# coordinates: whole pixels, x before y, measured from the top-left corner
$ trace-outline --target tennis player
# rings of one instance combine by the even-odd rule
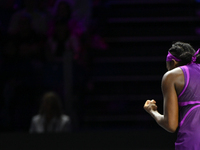
[[[190,44],[181,42],[175,42],[169,50],[166,59],[166,66],[168,70],[164,75],[162,79],[162,86],[161,84],[163,95],[164,104],[163,110],[163,114],[159,113],[157,109],[156,101],[154,99],[146,101],[144,105],[144,109],[153,117],[158,124],[166,130],[173,133],[177,130],[177,139],[175,143],[175,150],[200,150],[200,53],[199,55],[200,48],[196,52]]]

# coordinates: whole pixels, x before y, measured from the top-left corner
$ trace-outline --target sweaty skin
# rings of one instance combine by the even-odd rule
[[[163,114],[160,114],[157,110],[156,100],[147,100],[144,105],[144,109],[151,115],[160,126],[169,132],[175,132],[178,126],[179,113],[178,102],[178,96],[181,92],[183,90],[184,84],[184,75],[182,71],[178,66],[179,66],[179,63],[176,61],[174,60],[170,62],[165,63],[167,64],[167,68],[169,71],[165,73],[162,79],[162,83],[161,85],[163,96],[164,103],[163,104]]]

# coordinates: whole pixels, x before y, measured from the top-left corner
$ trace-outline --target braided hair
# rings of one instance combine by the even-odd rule
[[[189,43],[179,42],[175,42],[177,43],[172,44],[172,46],[169,50],[170,53],[177,58],[181,60],[180,63],[180,65],[185,65],[191,63],[192,59],[192,58],[194,55],[196,51],[194,49]],[[200,64],[200,54],[198,54],[196,55],[196,59],[195,63],[196,63]]]

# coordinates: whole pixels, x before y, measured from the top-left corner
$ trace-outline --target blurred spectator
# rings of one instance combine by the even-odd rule
[[[72,11],[71,6],[68,2],[62,1],[61,0],[57,6],[56,13],[55,14],[55,18],[54,18],[57,22],[58,20],[61,21],[61,20],[64,21],[68,22],[69,20],[70,18],[71,20],[71,15]]]
[[[62,22],[66,24],[68,27],[68,24],[71,19],[72,10],[71,7],[70,3],[69,3],[65,1],[60,1],[60,2],[55,4],[54,9],[54,11],[52,13],[52,18],[48,25],[48,36],[53,36],[53,35],[55,31],[56,22]]]
[[[4,48],[4,56],[7,60],[12,61],[24,61],[39,60],[43,59],[43,53],[42,51],[44,47],[45,38],[36,32],[31,26],[32,18],[29,14],[25,14],[25,13],[20,15],[18,19],[18,23],[16,27],[15,28],[15,32],[12,33],[14,34],[8,35],[8,38]]]
[[[84,32],[83,27],[83,26],[76,21],[71,18],[72,10],[71,11],[71,6],[68,2],[64,1],[60,1],[60,2],[57,6],[56,12],[54,15],[54,17],[50,26],[49,35],[47,45],[47,58],[54,61],[57,60],[62,61],[63,59],[64,52],[69,51],[73,52],[73,58],[77,60],[81,57],[78,56],[82,56],[79,54],[82,53],[81,48],[81,43],[80,39]]]
[[[80,24],[82,24],[82,26],[85,32],[86,30],[87,32],[88,27],[90,23],[91,11],[91,0],[55,0],[55,4],[53,8],[52,9],[52,14],[55,14],[57,10],[58,6],[61,2],[65,2],[69,4],[71,7],[72,12],[71,16],[73,20],[74,20]]]
[[[66,50],[69,50],[69,46],[68,46],[70,34],[69,27],[68,29],[67,23],[61,21],[57,21],[55,24],[54,32],[52,36],[48,37],[47,46],[47,50],[46,55],[48,60],[51,61],[62,61],[63,55]]]
[[[85,31],[87,31],[90,24],[91,18],[92,0],[75,0],[74,10],[73,17],[76,20],[80,23],[81,23]]]
[[[93,53],[95,53],[95,50],[103,50],[107,49],[107,45],[104,40],[99,33],[98,26],[97,28],[99,22],[95,20],[96,23],[90,24],[92,22],[88,21],[90,28],[86,30],[85,24],[73,15],[80,9],[74,9],[75,6],[80,6],[84,2],[76,1],[73,3],[68,0],[57,0],[55,4],[54,11],[53,10],[54,19],[52,20],[51,27],[49,31],[49,35],[47,45],[47,50],[46,55],[49,61],[63,61],[63,56],[67,51],[69,56],[71,51],[73,59],[73,70],[74,84],[73,84],[75,88],[78,93],[83,93],[86,86],[87,86],[87,82],[88,78],[91,71],[91,66]],[[83,5],[89,5],[90,1]],[[91,84],[89,82],[88,87],[91,87]]]
[[[21,16],[24,16],[24,14],[28,14],[30,16],[31,20],[31,25],[32,27],[37,33],[46,34],[47,28],[47,20],[46,16],[42,14],[39,11],[38,12],[36,7],[37,1],[33,0],[23,0],[24,4],[24,9],[20,10],[13,14],[13,16],[11,18],[10,24],[8,29],[8,33],[12,34],[17,32],[18,28],[18,25],[20,21]]]
[[[39,114],[33,117],[32,120],[30,129],[30,133],[41,133],[58,132],[66,132],[70,131],[71,122],[69,116],[63,114],[61,109],[61,102],[59,97],[56,93],[52,92],[49,92],[45,93],[42,99],[42,103],[40,109]]]
[[[55,15],[59,4],[61,3],[59,2],[64,2],[69,4],[73,10],[73,8],[75,3],[75,0],[50,0],[48,1],[49,3],[48,2],[49,8],[50,12],[51,10],[52,16],[54,13]]]

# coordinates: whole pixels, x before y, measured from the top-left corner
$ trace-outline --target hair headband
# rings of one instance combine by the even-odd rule
[[[191,63],[197,62],[196,61],[196,55],[199,53],[200,49],[198,49],[193,56],[192,59]]]
[[[181,60],[172,55],[168,50],[168,54],[166,58],[166,61],[172,61],[172,59],[176,60],[177,61],[181,61]]]
[[[177,61],[181,61],[181,60],[172,55],[168,50],[168,54],[166,58],[166,61],[172,61],[172,59],[176,60]],[[191,63],[194,63],[196,60],[196,55],[199,53],[200,49],[198,49],[195,53],[192,58]]]

